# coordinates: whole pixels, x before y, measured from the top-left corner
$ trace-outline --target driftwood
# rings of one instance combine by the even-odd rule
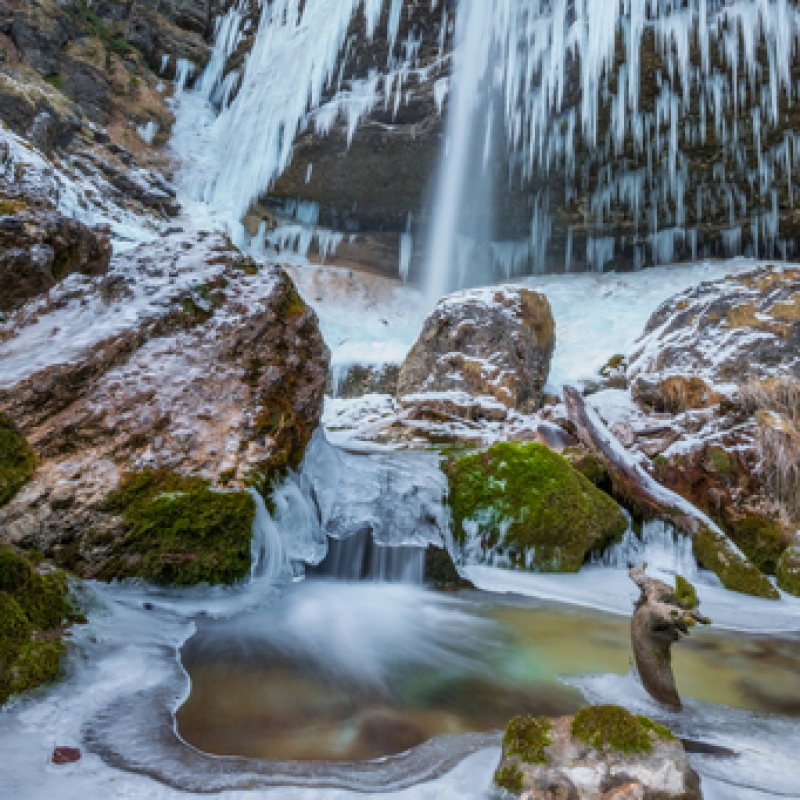
[[[709,624],[710,620],[699,613],[699,602],[691,584],[678,578],[677,590],[645,573],[646,563],[629,570],[629,575],[639,588],[641,593],[631,620],[631,638],[637,669],[644,688],[653,698],[675,710],[681,710],[682,704],[676,688],[671,662],[671,645],[689,633],[689,628],[696,623]]]

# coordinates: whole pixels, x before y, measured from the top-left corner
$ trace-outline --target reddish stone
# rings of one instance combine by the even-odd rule
[[[81,751],[79,748],[64,746],[59,746],[54,749],[51,760],[53,764],[60,765],[77,762],[81,757]]]

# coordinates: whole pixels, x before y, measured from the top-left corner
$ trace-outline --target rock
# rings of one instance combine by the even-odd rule
[[[800,379],[800,269],[792,267],[764,267],[750,272],[698,285],[674,296],[663,303],[647,322],[644,333],[629,361],[628,376],[634,380],[633,395],[646,405],[674,412],[690,408],[699,408],[718,403],[721,395],[730,393],[730,387],[779,375]]]
[[[433,391],[405,395],[400,398],[400,404],[405,409],[412,409],[415,413],[414,418],[419,419],[429,417],[435,420],[441,420],[450,417],[473,421],[482,420],[496,422],[506,420],[508,413],[507,407],[493,397],[484,395],[474,396],[463,391],[453,391],[437,392]]]
[[[538,442],[495,444],[486,451],[453,458],[442,467],[449,480],[449,502],[453,518],[453,538],[470,563],[490,563],[495,565],[536,571],[577,572],[591,551],[600,550],[620,539],[627,527],[627,520],[614,500],[596,488],[565,459]]]
[[[0,413],[0,507],[8,504],[33,475],[36,467],[36,455],[18,429],[6,415]]]
[[[633,715],[618,706],[596,706],[585,708],[573,717],[548,718],[516,717],[509,724],[504,736],[502,757],[494,777],[495,783],[521,800],[701,800],[700,781],[690,765],[682,744],[667,729],[647,718]]]
[[[33,301],[10,316],[0,331],[0,410],[13,419],[39,457],[37,474],[0,512],[0,537],[34,548],[79,574],[108,578],[141,575],[163,582],[189,583],[199,580],[230,582],[249,570],[253,500],[243,489],[245,480],[268,496],[275,479],[298,465],[321,416],[329,357],[314,314],[300,298],[288,277],[279,268],[259,268],[218,235],[174,234],[114,256],[105,279],[78,277],[53,287],[47,300]],[[54,333],[34,346],[26,344],[30,326],[44,323]],[[180,529],[206,532],[202,534],[213,549],[191,545]]]
[[[11,34],[13,41],[27,62],[44,77],[56,75],[60,69],[60,57],[61,51],[67,43],[72,32],[70,17],[52,0],[34,0],[15,12],[11,28]]]
[[[555,344],[555,326],[548,301],[543,295],[518,286],[499,286],[456,293],[442,299],[426,320],[419,338],[402,365],[398,383],[398,395],[402,397],[418,393],[462,391],[475,396],[481,395],[493,397],[507,408],[526,409],[537,406],[548,375],[550,363]]]
[[[102,59],[102,55],[89,55],[85,46],[76,41],[67,47],[61,59],[61,69],[63,77],[65,94],[74,99],[92,123],[103,125],[108,124],[111,107],[111,89],[104,62],[97,63],[98,57]]]
[[[675,710],[681,710],[682,704],[675,685],[671,662],[671,646],[689,632],[689,628],[698,622],[706,625],[711,622],[698,612],[699,602],[693,586],[681,576],[677,576],[675,589],[666,584],[645,574],[646,564],[630,569],[629,574],[641,591],[631,622],[631,637],[637,669],[643,685],[649,694],[659,702]]]
[[[436,545],[428,544],[425,555],[424,580],[433,583],[437,589],[475,588],[472,582],[462,577],[459,573],[447,548]]]
[[[60,746],[55,747],[50,761],[54,764],[59,765],[74,763],[80,760],[82,755],[80,749],[76,747]]]
[[[47,291],[66,276],[75,273],[92,276],[103,275],[108,268],[111,255],[111,245],[106,234],[97,231],[40,203],[30,202],[28,198],[0,181],[0,204],[5,215],[0,217],[0,283],[4,287],[0,300],[0,311],[7,311],[17,308],[29,299]]]

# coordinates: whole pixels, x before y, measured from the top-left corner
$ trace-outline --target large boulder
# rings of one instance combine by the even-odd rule
[[[107,233],[94,229],[51,208],[45,203],[31,198],[0,181],[0,282],[3,288],[0,298],[0,311],[8,311],[22,305],[28,300],[47,291],[66,276],[75,273],[91,276],[100,276],[107,272],[111,256],[111,247]]]
[[[398,396],[451,392],[465,392],[470,395],[493,398],[507,408],[529,410],[538,404],[546,381],[555,344],[555,324],[547,297],[520,286],[506,285],[458,292],[441,299],[424,323],[422,332],[401,367],[398,385]]]
[[[493,445],[488,450],[451,459],[443,466],[449,481],[449,502],[453,518],[453,538],[469,563],[489,563],[499,566],[537,571],[577,572],[590,554],[620,540],[627,527],[627,520],[614,500],[594,486],[564,458],[539,442],[505,442]]]
[[[48,299],[33,301],[9,316],[0,329],[0,411],[12,419],[38,456],[39,466],[33,478],[0,513],[0,535],[9,542],[36,549],[81,574],[105,577],[142,576],[171,583],[226,582],[245,575],[250,565],[250,528],[255,506],[244,490],[245,481],[268,495],[275,480],[299,463],[321,415],[329,356],[314,316],[280,268],[260,269],[218,235],[174,234],[114,257],[108,274],[100,279],[73,275],[51,290]],[[53,335],[33,338],[41,326]],[[213,487],[234,490],[232,495],[211,491]]]
[[[516,717],[509,724],[504,736],[502,758],[494,777],[495,783],[522,800],[686,800],[702,799],[699,778],[691,767],[683,746],[668,729],[643,716],[634,716],[619,706],[594,706],[583,709],[573,717],[548,718]]]

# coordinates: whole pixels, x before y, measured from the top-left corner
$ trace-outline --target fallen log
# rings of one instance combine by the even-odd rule
[[[713,520],[681,496],[656,481],[635,457],[630,454],[609,430],[597,413],[574,387],[564,387],[564,400],[570,420],[575,427],[580,440],[605,466],[610,476],[614,492],[623,504],[639,516],[664,520],[691,537],[695,556],[704,567],[714,572],[727,589],[770,599],[777,599],[781,596],[766,576],[758,570]]]

